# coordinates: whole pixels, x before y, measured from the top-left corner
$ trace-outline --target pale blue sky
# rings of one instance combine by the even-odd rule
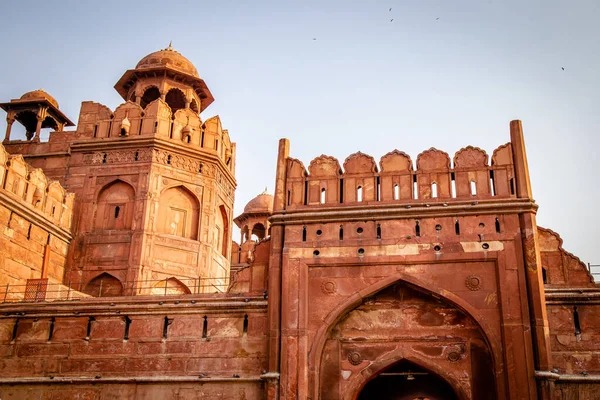
[[[46,2],[20,0],[3,2],[0,33],[5,42],[0,70],[0,100],[5,101],[42,87],[58,99],[62,110],[76,122],[81,101],[93,100],[114,108],[122,101],[113,87],[123,72],[148,53],[166,47],[171,39],[175,48],[193,62],[217,100],[202,114],[203,120],[217,113],[238,147],[236,215],[242,211],[244,204],[267,186],[272,193],[278,139],[285,136],[291,140],[292,156],[308,162],[323,153],[337,157],[341,164],[348,155],[359,150],[378,158],[395,148],[409,153],[414,161],[419,152],[433,146],[451,154],[470,143],[491,152],[509,139],[508,121],[520,118],[523,122],[535,199],[540,205],[537,222],[562,234],[566,249],[581,257],[584,262],[600,263],[600,255],[596,250],[600,225],[598,163],[600,115],[600,2],[596,0],[520,0],[254,1],[78,1]],[[5,120],[1,118],[0,132],[4,132]]]

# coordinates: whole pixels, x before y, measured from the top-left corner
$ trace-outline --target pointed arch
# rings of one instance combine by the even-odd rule
[[[170,277],[170,278],[162,280],[157,283],[153,286],[151,294],[156,295],[172,295],[191,294],[190,289],[178,279],[174,277]]]
[[[433,374],[434,380],[440,383],[445,384],[443,388],[444,399],[455,399],[466,400],[470,398],[466,393],[463,382],[457,377],[447,371],[440,368],[439,364],[433,363],[427,358],[415,352],[408,354],[400,355],[395,352],[391,352],[385,359],[373,364],[363,373],[352,376],[349,387],[345,394],[344,399],[353,399],[355,395],[358,395],[357,399],[361,400],[365,398],[363,393],[369,383],[379,376],[384,372],[396,369],[413,371],[416,375],[420,373]],[[407,395],[401,399],[414,398]],[[426,398],[421,396],[415,398]]]
[[[178,110],[187,108],[186,107],[187,100],[185,95],[180,89],[176,88],[171,88],[167,93],[165,97],[165,101],[170,107],[173,113],[174,113]]]
[[[98,193],[96,204],[96,215],[93,227],[97,230],[128,230],[132,228],[133,210],[135,203],[135,190],[132,185],[122,180],[118,179],[105,185]]]
[[[146,108],[147,106],[148,105],[157,99],[160,98],[160,91],[158,87],[156,86],[150,86],[146,88],[145,88],[143,93],[141,97],[141,104],[140,104],[142,108]]]
[[[200,204],[196,196],[188,189],[182,185],[167,188],[161,193],[159,204],[159,214],[157,228],[158,232],[170,235],[178,236],[189,239],[197,240],[198,234]]]
[[[219,205],[219,211],[216,216],[215,233],[215,240],[217,251],[222,255],[228,259],[229,225],[228,215],[224,205]]]
[[[112,275],[108,273],[104,272],[92,279],[85,287],[83,291],[85,293],[95,297],[108,297],[121,296],[123,291],[123,286],[120,280]]]
[[[322,323],[315,333],[313,343],[309,351],[309,364],[314,366],[310,378],[313,383],[313,398],[319,398],[320,388],[321,361],[326,341],[332,330],[348,313],[362,304],[364,300],[385,289],[399,282],[404,282],[427,294],[432,295],[453,306],[473,320],[480,332],[484,342],[489,350],[493,371],[501,370],[502,356],[502,350],[495,344],[500,343],[500,338],[495,337],[493,331],[477,310],[464,299],[453,293],[428,284],[409,274],[398,272],[393,276],[387,277],[353,294],[342,301],[324,318]],[[497,385],[502,383],[497,381]]]

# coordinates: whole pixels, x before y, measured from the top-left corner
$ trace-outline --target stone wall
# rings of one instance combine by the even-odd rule
[[[36,395],[40,398],[68,398],[77,390],[79,398],[149,398],[180,399],[197,398],[201,395],[225,399],[262,399],[262,375],[266,366],[266,301],[261,297],[185,296],[167,297],[158,299],[146,297],[81,300],[76,303],[61,302],[33,305],[2,305],[0,311],[3,316],[0,321],[0,395],[2,399]],[[61,385],[73,382],[77,385]]]
[[[0,252],[0,288],[0,299],[22,298],[28,279],[48,279],[52,282],[62,282],[65,270],[68,247],[71,240],[71,224],[74,195],[65,191],[58,182],[49,180],[40,169],[35,169],[26,163],[21,155],[9,156],[2,145],[0,145]]]

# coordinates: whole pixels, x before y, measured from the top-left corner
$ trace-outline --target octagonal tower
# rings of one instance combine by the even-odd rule
[[[51,178],[58,179],[68,190],[76,194],[73,224],[74,239],[71,245],[65,283],[71,283],[72,288],[98,296],[125,294],[211,292],[227,290],[230,265],[232,213],[235,187],[235,145],[222,127],[218,115],[203,121],[199,114],[215,100],[191,62],[170,46],[143,57],[134,69],[126,71],[115,87],[125,101],[113,111],[104,105],[88,101],[83,101],[76,132],[62,132],[61,126],[51,133],[49,142],[7,140],[6,147],[9,152],[24,154],[34,167],[41,167]]]

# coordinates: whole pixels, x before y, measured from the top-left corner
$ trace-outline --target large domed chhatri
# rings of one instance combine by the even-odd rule
[[[244,213],[272,213],[273,209],[273,203],[274,199],[273,195],[269,194],[265,188],[265,191],[254,198],[248,202],[244,209]]]
[[[124,100],[138,103],[143,107],[160,97],[175,111],[182,108],[189,108],[199,114],[215,100],[204,81],[200,77],[197,70],[190,60],[174,49],[171,42],[168,47],[151,53],[142,58],[133,69],[127,70],[115,85],[115,88]],[[179,94],[172,94],[169,101],[169,91],[179,92]]]
[[[199,77],[197,70],[191,62],[172,47],[172,43],[171,42],[167,48],[149,54],[140,60],[136,66],[136,69],[146,69],[166,66],[194,76]]]

